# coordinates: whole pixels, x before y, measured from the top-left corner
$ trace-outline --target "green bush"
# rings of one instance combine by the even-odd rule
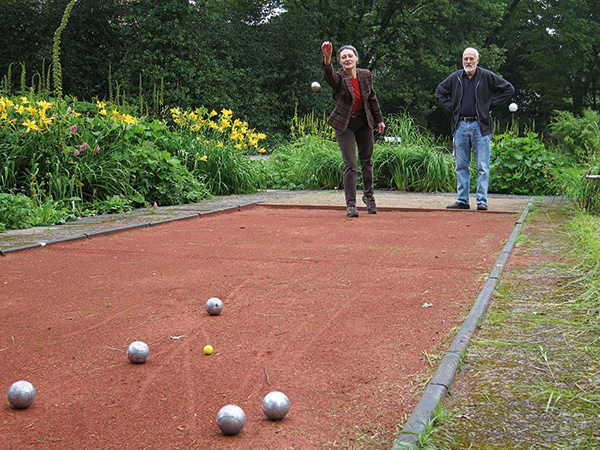
[[[533,195],[555,195],[559,193],[558,184],[554,175],[555,168],[558,164],[557,157],[546,149],[538,134],[533,132],[527,132],[525,137],[518,137],[512,133],[508,133],[494,136],[491,147],[490,176],[490,191],[495,193]]]
[[[390,142],[381,139],[375,146],[373,154],[375,186],[379,188],[394,188],[405,191],[428,192],[436,192],[454,190],[456,185],[456,178],[453,159],[427,130],[417,125],[413,118],[407,114],[386,116],[386,135],[395,138]]]
[[[600,214],[600,179],[585,177],[588,175],[600,175],[600,163],[598,159],[585,168],[575,167],[565,169],[561,171],[561,179],[564,185],[567,195],[575,201],[577,205],[582,211],[595,214]]]
[[[283,144],[273,150],[271,157],[264,165],[263,171],[266,175],[265,183],[269,188],[280,189],[334,189],[343,187],[343,160],[337,142],[310,134],[288,143]]]
[[[150,204],[156,203],[160,205],[174,205],[197,202],[209,195],[208,190],[202,182],[191,174],[181,163],[177,157],[171,155],[168,151],[158,149],[152,146],[144,146],[131,153],[132,166],[131,170],[133,183],[136,187],[136,191]]]
[[[430,146],[425,148],[412,145],[408,146],[391,144],[392,145],[376,145],[373,156],[375,185],[379,188],[395,188],[403,191],[426,192],[444,192],[455,189],[456,183],[456,177],[454,169],[454,162],[451,156],[436,148]]]
[[[587,108],[581,117],[574,116],[571,112],[563,111],[557,111],[551,123],[551,129],[554,135],[560,139],[560,147],[564,148],[568,153],[576,157],[579,162],[585,162],[590,161],[596,157],[600,156],[600,112]]]
[[[29,198],[22,194],[16,194],[18,195],[0,193],[0,231],[3,231],[7,229],[17,229],[28,228],[32,226],[34,221],[33,215],[34,205],[33,201]]]
[[[251,153],[267,153],[260,144],[267,136],[250,128],[246,122],[233,118],[233,112],[224,108],[220,113],[204,108],[188,111],[172,108],[166,122],[135,117],[128,106],[119,106],[105,102],[78,102],[72,99],[56,101],[38,100],[33,95],[18,97],[0,97],[0,192],[11,193],[19,192],[41,199],[41,203],[78,198],[77,207],[81,211],[122,209],[129,206],[115,203],[114,198],[124,199],[131,206],[180,204],[198,201],[210,195],[255,192],[261,179],[248,157]]]
[[[34,226],[58,224],[63,223],[67,221],[76,219],[77,215],[73,208],[56,201],[47,201],[40,205],[36,204],[35,200],[28,197],[22,194],[12,194],[0,193],[0,232],[9,229],[22,229]]]

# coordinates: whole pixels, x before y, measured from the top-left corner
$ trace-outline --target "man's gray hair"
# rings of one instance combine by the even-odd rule
[[[477,59],[480,59],[480,55],[478,50],[473,47],[468,47],[463,51],[463,55],[468,50],[475,52]]]

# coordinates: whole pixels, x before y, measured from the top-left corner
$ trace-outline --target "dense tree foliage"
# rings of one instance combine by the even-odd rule
[[[598,96],[600,89],[600,3],[594,0],[518,0],[514,13],[498,35],[499,44],[506,48],[507,59],[503,66],[504,74],[518,86],[518,97],[526,113],[534,119],[546,124],[555,110],[567,110],[580,115],[586,107],[598,108]]]
[[[600,52],[600,3],[594,0],[436,0],[431,2],[386,0],[221,0],[201,1],[179,0],[77,0],[62,38],[61,55],[64,94],[84,99],[116,99],[137,106],[140,113],[162,114],[170,107],[230,109],[262,130],[285,133],[295,112],[325,114],[332,108],[331,91],[326,86],[319,94],[309,90],[311,81],[322,81],[320,43],[330,39],[336,48],[349,42],[359,48],[359,65],[373,70],[376,88],[385,114],[409,113],[421,124],[440,134],[449,132],[449,119],[434,97],[435,86],[450,72],[460,67],[460,55],[467,45],[481,49],[481,66],[497,71],[515,84],[521,115],[526,115],[543,126],[557,108],[579,114],[587,107],[598,108]],[[46,79],[52,56],[52,38],[69,0],[0,0],[0,74],[3,90],[19,91],[24,78],[28,88]],[[504,109],[495,116],[506,119],[510,116]]]

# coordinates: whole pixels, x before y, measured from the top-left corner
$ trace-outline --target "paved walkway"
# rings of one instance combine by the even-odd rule
[[[90,235],[109,232],[128,227],[156,225],[166,221],[170,221],[214,211],[229,209],[260,202],[265,204],[339,208],[342,214],[345,209],[343,191],[336,190],[328,191],[308,191],[268,190],[252,194],[215,197],[193,204],[154,208],[143,208],[122,214],[102,215],[84,218],[61,225],[37,227],[21,230],[11,230],[0,233],[0,253],[45,245],[58,241],[81,238]],[[376,191],[375,196],[379,208],[382,212],[389,208],[412,210],[438,210],[455,201],[456,194],[452,193],[429,194],[425,193],[410,193],[394,191]],[[490,195],[489,202],[490,211],[480,212],[473,209],[469,211],[454,211],[458,213],[522,212],[530,200],[529,196]],[[361,202],[358,210],[367,212]],[[476,203],[473,197],[470,203]]]

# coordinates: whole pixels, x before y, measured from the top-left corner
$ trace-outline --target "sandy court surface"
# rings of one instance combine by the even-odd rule
[[[383,210],[378,214],[348,220],[341,209],[262,205],[12,253],[0,258],[0,307],[2,314],[0,341],[0,377],[5,393],[12,382],[25,378],[34,384],[39,394],[30,409],[16,411],[7,402],[0,410],[0,441],[9,448],[157,448],[242,449],[389,448],[418,399],[419,389],[432,372],[428,359],[444,352],[481,289],[521,211],[500,213]],[[239,436],[223,437],[214,421],[219,408],[232,402],[245,410],[248,423]],[[261,410],[262,397],[272,390],[285,391],[292,403],[290,414],[281,422],[267,421]],[[132,365],[124,352],[134,339],[148,343],[152,352],[146,364]],[[204,308],[206,300],[215,295],[225,303],[223,314],[209,317]],[[207,357],[201,349],[210,343],[216,351]],[[378,204],[385,208],[384,196],[378,196]]]
[[[432,210],[445,209],[447,205],[454,203],[457,195],[453,193],[410,193],[394,191],[377,191],[375,195],[377,206],[385,210],[389,208],[409,210]],[[289,197],[269,198],[263,203],[274,205],[289,205],[342,207],[345,203],[344,192],[339,190],[330,190],[328,191],[313,191]],[[530,200],[529,196],[519,196],[497,195],[491,194],[488,199],[489,210],[486,212],[522,212]],[[361,200],[362,196],[360,190],[357,194],[357,205],[359,209],[366,211],[366,207]],[[476,198],[473,193],[470,197],[471,212],[475,212]]]

